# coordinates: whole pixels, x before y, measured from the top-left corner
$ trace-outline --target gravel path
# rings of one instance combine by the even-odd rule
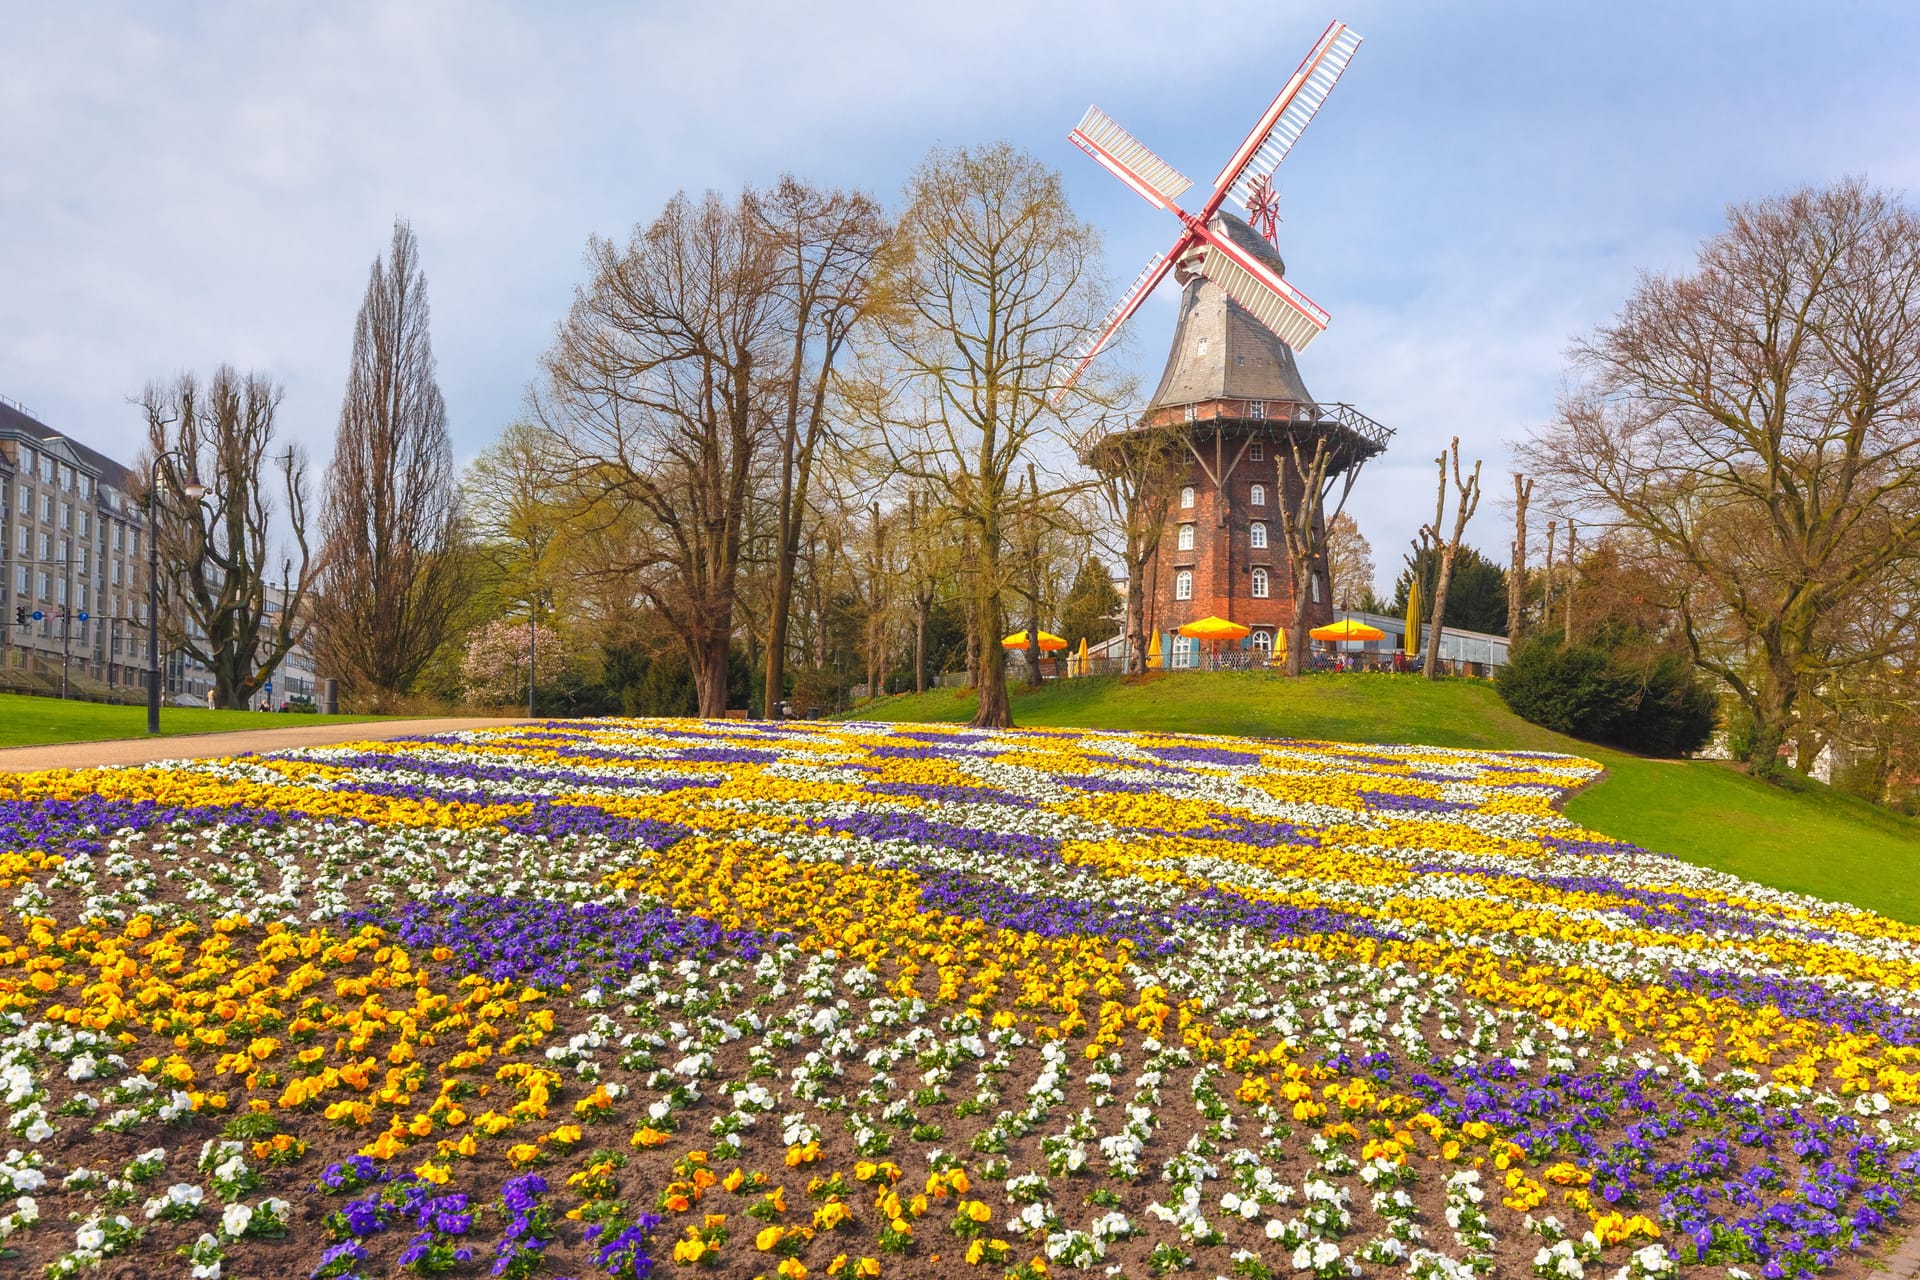
[[[0,749],[0,774],[59,768],[81,768],[114,765],[133,765],[168,759],[207,758],[356,741],[374,740],[471,729],[502,728],[529,721],[485,717],[421,719],[285,727],[152,738],[147,737]]]

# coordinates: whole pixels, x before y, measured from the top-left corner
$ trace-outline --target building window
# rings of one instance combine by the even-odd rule
[[[1195,490],[1192,485],[1182,487],[1180,494],[1180,509],[1192,509],[1195,505]]]
[[[1177,549],[1183,551],[1190,551],[1194,549],[1195,541],[1195,527],[1190,524],[1183,524],[1179,526],[1177,537]]]
[[[1250,491],[1250,505],[1263,508],[1266,504],[1266,489],[1264,484],[1253,484]]]
[[[1174,595],[1176,600],[1184,601],[1192,599],[1193,589],[1193,576],[1191,570],[1178,570],[1175,576],[1175,588]]]
[[[1267,527],[1264,522],[1257,521],[1250,524],[1250,544],[1253,549],[1264,549],[1268,547]]]
[[[1264,460],[1264,446],[1262,441],[1255,441],[1250,444],[1249,455],[1251,461],[1259,462]],[[1256,406],[1262,406],[1264,402],[1254,402]],[[1255,416],[1263,416],[1264,412],[1263,407],[1260,414]]]
[[[1187,404],[1184,408],[1184,419],[1189,422],[1195,421],[1197,410],[1195,404]]]
[[[1197,639],[1176,634],[1173,639],[1171,666],[1176,669],[1186,669],[1196,667],[1198,663],[1199,643]]]
[[[1266,401],[1256,400],[1249,402],[1248,415],[1251,420],[1266,420]],[[1254,458],[1259,461],[1260,445],[1254,444]]]
[[[1270,654],[1272,647],[1272,633],[1265,630],[1256,630],[1252,633],[1251,642],[1254,650],[1261,655],[1263,660]]]
[[[1263,567],[1255,567],[1252,572],[1252,579],[1251,594],[1253,598],[1260,599],[1268,598],[1270,593],[1270,581],[1268,571]]]

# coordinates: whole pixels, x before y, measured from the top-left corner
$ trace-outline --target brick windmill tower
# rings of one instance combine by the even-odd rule
[[[1306,389],[1294,358],[1327,326],[1328,315],[1289,283],[1275,243],[1279,216],[1271,176],[1325,99],[1361,41],[1343,23],[1332,22],[1215,182],[1213,195],[1196,215],[1175,203],[1192,184],[1096,109],[1091,108],[1069,138],[1143,198],[1178,217],[1184,229],[1171,250],[1150,262],[1060,380],[1064,387],[1077,378],[1169,271],[1183,289],[1176,329],[1162,379],[1144,414],[1128,432],[1179,431],[1184,438],[1187,468],[1146,582],[1146,632],[1158,632],[1170,666],[1196,658],[1198,645],[1174,634],[1181,625],[1214,615],[1252,628],[1246,644],[1258,657],[1272,652],[1278,633],[1292,620],[1294,572],[1283,536],[1280,503],[1299,511],[1302,479],[1293,463],[1295,442],[1309,458],[1318,440],[1326,441],[1330,476],[1349,476],[1384,449],[1393,432],[1344,403],[1319,403]],[[1308,578],[1308,625],[1323,625],[1334,617],[1323,553]],[[1224,211],[1230,197],[1248,209],[1249,221]],[[1314,545],[1324,547],[1324,523],[1315,529]],[[1101,445],[1088,458],[1099,466]]]

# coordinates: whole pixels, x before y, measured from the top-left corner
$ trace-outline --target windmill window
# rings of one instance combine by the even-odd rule
[[[1263,508],[1266,504],[1266,490],[1264,484],[1255,483],[1250,488],[1250,505]]]
[[[1266,402],[1262,400],[1256,400],[1249,403],[1249,417],[1254,420],[1266,420]],[[1260,444],[1254,444],[1255,460],[1259,459]]]
[[[1175,576],[1175,599],[1183,601],[1192,599],[1193,591],[1193,576],[1191,570],[1179,570]]]
[[[1195,505],[1195,490],[1192,485],[1182,487],[1180,494],[1180,508],[1185,509],[1192,509]]]
[[[1264,460],[1264,447],[1263,442],[1255,441],[1250,444],[1249,455],[1251,461],[1259,462]],[[1260,417],[1264,414],[1263,402],[1252,402],[1257,406],[1261,406],[1261,412],[1253,416]]]
[[[1194,548],[1195,538],[1195,526],[1191,524],[1181,524],[1179,528],[1177,538],[1177,549],[1188,552]]]
[[[1250,525],[1250,537],[1251,547],[1255,549],[1264,549],[1268,546],[1267,527],[1265,523],[1256,521]]]
[[[1264,599],[1269,597],[1270,589],[1270,581],[1268,572],[1265,568],[1257,567],[1252,570],[1251,593],[1253,598]]]
[[[1196,406],[1193,404],[1189,404],[1184,407],[1184,417],[1186,421],[1191,422],[1196,420]]]
[[[1201,355],[1206,355],[1208,348],[1208,339],[1203,336],[1197,339],[1196,346],[1196,354]]]

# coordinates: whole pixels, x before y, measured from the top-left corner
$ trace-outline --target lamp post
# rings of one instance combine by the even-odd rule
[[[162,483],[161,467],[169,457],[177,458],[191,468],[191,461],[177,449],[159,453],[152,465],[146,497],[149,547],[148,619],[148,684],[147,731],[150,736],[160,733],[161,673],[159,663],[159,603],[158,510],[156,495]],[[183,496],[197,503],[206,494],[206,486],[191,479],[181,490]]]

